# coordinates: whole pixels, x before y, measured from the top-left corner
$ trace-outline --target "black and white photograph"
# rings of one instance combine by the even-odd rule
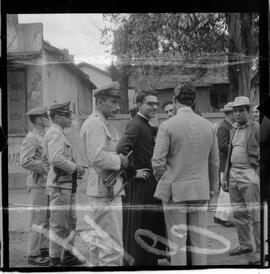
[[[1,183],[1,199],[8,204],[1,213],[1,265],[7,271],[35,270],[44,271],[111,270],[115,271],[226,268],[250,268],[261,269],[269,267],[268,226],[270,117],[261,103],[269,96],[269,83],[261,75],[269,76],[261,53],[262,43],[261,12],[212,12],[94,13],[82,12],[5,13],[5,38],[2,42],[1,63],[5,65],[6,84],[1,86],[1,107],[7,111],[1,118],[4,130],[2,134],[2,173],[7,172]]]

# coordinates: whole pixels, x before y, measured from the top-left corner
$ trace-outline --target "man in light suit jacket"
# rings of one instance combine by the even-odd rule
[[[219,156],[217,140],[214,127],[210,122],[193,112],[192,108],[195,103],[195,89],[189,82],[182,86],[175,88],[174,102],[178,113],[173,117],[162,123],[158,131],[154,152],[152,160],[153,171],[158,183],[154,196],[162,200],[164,208],[168,237],[169,240],[177,244],[178,248],[176,252],[171,249],[171,265],[186,265],[186,248],[187,232],[189,235],[191,246],[191,261],[192,265],[207,265],[207,257],[204,251],[194,252],[197,248],[202,249],[207,248],[207,238],[202,234],[207,227],[207,209],[209,200],[218,186],[219,164]]]

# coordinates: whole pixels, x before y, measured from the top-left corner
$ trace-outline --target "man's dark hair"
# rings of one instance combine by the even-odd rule
[[[163,111],[167,105],[173,104],[172,100],[170,100],[166,101],[162,106]]]
[[[142,91],[137,95],[136,99],[136,103],[143,103],[145,99],[145,97],[152,95],[153,96],[157,96],[157,91],[153,90],[148,90],[146,91]]]
[[[179,87],[179,86],[176,87],[174,91],[175,96],[174,99],[178,101],[181,105],[182,104],[192,107],[194,105],[195,101],[195,94],[196,90],[192,83],[191,82],[187,82],[185,83]]]

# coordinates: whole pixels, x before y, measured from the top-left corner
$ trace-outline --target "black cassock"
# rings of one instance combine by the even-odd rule
[[[152,172],[151,160],[153,153],[157,128],[150,125],[148,120],[137,114],[127,125],[126,130],[121,139],[117,147],[117,152],[126,155],[129,151],[133,150],[132,156],[130,157],[131,161],[127,178],[129,182],[125,190],[126,194],[123,205],[123,242],[125,251],[135,259],[134,265],[157,265],[158,258],[163,257],[149,251],[149,246],[153,246],[157,250],[165,250],[165,245],[160,243],[153,245],[154,241],[148,236],[143,236],[146,230],[163,237],[166,238],[166,229],[162,204],[160,200],[153,198],[157,183]],[[135,170],[145,168],[150,169],[151,176],[148,180],[134,178]],[[144,244],[143,248],[135,238],[135,234]],[[130,265],[130,261],[124,258],[124,265]]]

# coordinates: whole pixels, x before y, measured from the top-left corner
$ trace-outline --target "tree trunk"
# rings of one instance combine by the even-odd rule
[[[256,53],[256,44],[254,32],[255,27],[254,22],[255,18],[255,14],[249,13],[231,13],[227,15],[229,29],[229,67],[230,95],[229,93],[230,100],[237,96],[250,96],[250,90],[251,70],[252,62],[253,58]],[[236,65],[231,64],[233,62],[240,62]]]
[[[239,52],[240,48],[240,14],[238,13],[231,13],[227,15],[229,34],[229,43],[228,64],[228,70],[230,86],[229,95],[228,101],[233,101],[234,97],[238,95],[239,85],[239,66],[232,63],[234,63],[238,61],[238,59],[235,53]]]
[[[120,86],[122,99],[120,103],[120,113],[123,114],[127,114],[128,112],[128,88],[129,76],[128,74],[123,72],[120,76]]]

